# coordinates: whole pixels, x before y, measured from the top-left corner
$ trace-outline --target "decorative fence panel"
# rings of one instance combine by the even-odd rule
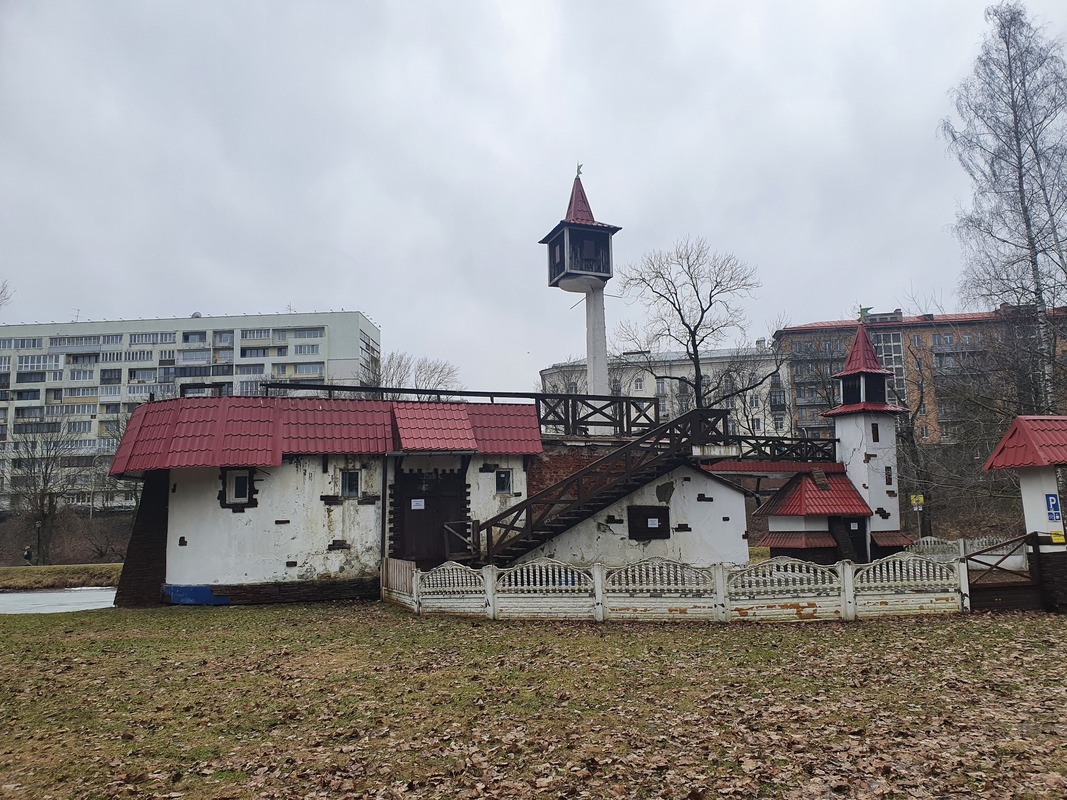
[[[612,620],[650,620],[698,618],[725,621],[725,607],[719,587],[723,586],[721,565],[703,568],[663,559],[652,559],[621,568],[607,569],[604,584],[604,618]]]
[[[447,613],[472,616],[486,616],[486,582],[483,572],[453,562],[449,562],[419,575],[419,597],[420,613]]]
[[[598,618],[593,576],[589,571],[550,559],[539,559],[500,571],[495,581],[495,619],[517,618],[592,619]]]
[[[854,581],[856,616],[861,619],[890,613],[895,615],[937,613],[944,611],[957,612],[962,611],[963,594],[958,564],[946,563],[912,554],[898,554],[873,563],[855,568]]]
[[[899,554],[859,567],[846,560],[829,567],[789,558],[777,558],[740,569],[721,564],[700,567],[655,558],[623,567],[607,567],[600,563],[584,568],[549,559],[538,559],[505,569],[489,566],[478,570],[450,562],[423,573],[413,563],[387,559],[383,567],[383,598],[422,613],[446,613],[504,619],[654,620],[701,619],[720,621],[756,620],[783,621],[852,619],[915,613],[957,613],[968,608],[967,571],[957,562],[944,563],[910,554]]]
[[[779,557],[738,570],[727,576],[727,621],[740,620],[772,620],[839,619],[852,616],[846,611],[840,565],[829,567],[790,558]]]

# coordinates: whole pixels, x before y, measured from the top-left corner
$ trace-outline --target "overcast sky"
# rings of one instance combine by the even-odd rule
[[[951,112],[950,91],[970,70],[986,27],[983,2],[904,0],[877,2],[320,2],[96,0],[84,3],[0,0],[0,270],[16,293],[0,318],[8,323],[355,309],[381,326],[383,348],[452,360],[470,389],[530,390],[541,368],[584,352],[584,311],[575,295],[548,288],[545,247],[536,243],[565,212],[576,161],[596,219],[622,226],[614,241],[617,266],[695,234],[757,267],[763,287],[749,307],[751,341],[782,315],[792,324],[850,316],[860,304],[881,311],[931,302],[954,311],[961,256],[950,225],[971,187],[936,132],[939,120]],[[1027,8],[1057,37],[1067,31],[1067,2],[1030,0]],[[607,298],[608,326],[638,313],[622,299]]]

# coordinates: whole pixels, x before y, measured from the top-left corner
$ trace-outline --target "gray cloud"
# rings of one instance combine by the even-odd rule
[[[950,112],[949,91],[969,70],[986,26],[975,2],[747,3],[134,2],[43,2],[0,4],[0,254],[16,300],[2,313],[8,322],[262,312],[360,308],[382,325],[384,346],[455,360],[470,387],[522,390],[533,386],[538,368],[584,351],[584,316],[575,296],[547,288],[540,238],[564,213],[575,160],[585,162],[585,186],[597,218],[623,226],[614,252],[621,263],[691,233],[758,266],[765,287],[750,305],[754,336],[781,313],[794,322],[846,316],[857,302],[883,309],[908,303],[909,294],[938,294],[952,308],[960,254],[949,228],[970,187],[936,135],[937,121]],[[1058,34],[1067,29],[1067,8],[1048,0],[1029,5]],[[616,298],[608,303],[609,325],[635,311]]]

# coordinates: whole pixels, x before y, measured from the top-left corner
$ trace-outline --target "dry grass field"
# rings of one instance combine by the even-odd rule
[[[0,797],[37,798],[653,798],[773,797],[778,798],[1063,798],[1067,793],[1067,683],[1067,618],[1041,614],[904,619],[848,624],[622,624],[504,623],[452,618],[419,618],[374,602],[241,608],[173,608],[0,616]]]

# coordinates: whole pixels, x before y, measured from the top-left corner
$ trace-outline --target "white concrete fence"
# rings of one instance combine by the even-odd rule
[[[1023,542],[999,546],[1004,540],[996,537],[980,537],[968,539],[948,540],[935,537],[922,537],[914,544],[907,547],[905,552],[943,562],[950,562],[967,556],[972,553],[989,548],[994,549],[972,559],[971,569],[983,564],[989,566],[999,563],[1000,568],[1025,572],[1028,568],[1027,550]]]
[[[549,559],[540,559],[509,568],[487,566],[477,570],[451,562],[422,573],[413,562],[386,559],[382,571],[382,598],[421,614],[454,614],[502,619],[654,620],[699,619],[722,622],[745,620],[852,620],[906,614],[957,613],[969,608],[966,567],[910,554],[897,554],[869,564],[858,565],[845,560],[828,567],[789,558],[777,558],[740,568],[724,564],[701,567],[655,558],[624,567],[593,566],[577,567]]]

